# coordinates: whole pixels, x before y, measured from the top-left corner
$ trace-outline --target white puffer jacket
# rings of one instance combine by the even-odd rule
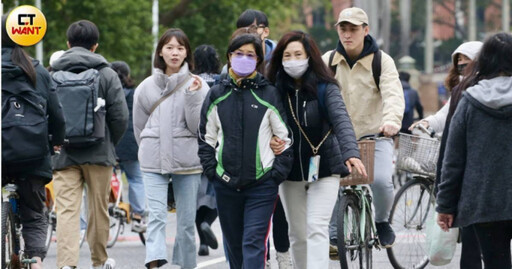
[[[202,80],[202,88],[197,91],[188,91],[189,87],[193,81],[187,63],[184,63],[179,72],[168,76],[161,69],[155,69],[155,73],[140,84],[135,91],[133,109],[133,121],[135,137],[139,146],[138,157],[142,171],[162,174],[175,173],[196,173],[202,169],[198,155],[197,131],[202,104],[209,89],[208,84]],[[152,106],[165,94],[173,90],[178,90],[166,99],[149,115]],[[180,84],[184,85],[177,88]],[[182,84],[186,79],[186,83]]]

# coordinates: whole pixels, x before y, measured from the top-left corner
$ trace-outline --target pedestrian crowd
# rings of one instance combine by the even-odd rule
[[[329,268],[329,249],[337,244],[337,206],[341,190],[340,180],[354,172],[367,177],[368,168],[374,170],[374,181],[371,185],[377,235],[382,248],[392,247],[396,236],[389,222],[390,211],[394,200],[393,173],[394,136],[400,131],[408,133],[420,123],[442,134],[440,158],[437,165],[436,199],[437,223],[444,230],[460,226],[462,242],[461,268],[482,268],[481,256],[486,268],[511,268],[512,210],[512,143],[512,34],[496,33],[483,41],[465,42],[452,53],[453,65],[445,82],[452,96],[439,112],[424,119],[418,94],[409,84],[410,74],[398,71],[392,58],[380,48],[370,31],[368,17],[364,10],[355,7],[341,10],[335,26],[339,39],[334,49],[322,54],[312,36],[302,31],[289,31],[276,42],[268,38],[270,31],[268,19],[262,11],[248,9],[240,15],[226,52],[219,56],[214,47],[205,44],[193,49],[185,32],[177,28],[167,29],[161,36],[154,52],[153,73],[137,85],[130,76],[130,68],[122,59],[110,63],[96,51],[100,43],[100,29],[89,20],[73,21],[66,33],[68,50],[52,55],[48,71],[8,37],[5,27],[6,15],[2,17],[2,184],[13,181],[20,187],[20,208],[26,254],[37,261],[30,268],[41,268],[46,252],[45,184],[53,180],[56,195],[57,219],[57,268],[76,269],[79,259],[80,212],[83,189],[87,186],[87,241],[90,249],[92,268],[114,269],[116,263],[106,252],[109,229],[108,201],[113,170],[118,164],[128,180],[133,232],[146,233],[145,259],[141,266],[157,268],[169,263],[166,243],[167,199],[170,191],[175,200],[177,222],[171,263],[185,269],[197,268],[196,255],[205,256],[223,242],[227,262],[232,269],[270,268],[269,234],[271,229],[279,268]],[[358,147],[358,137],[380,134],[384,137],[376,141],[373,167],[364,167]],[[218,239],[210,227],[218,216],[223,236]],[[197,247],[195,236],[196,229],[200,240]],[[228,63],[221,68],[221,57]]]

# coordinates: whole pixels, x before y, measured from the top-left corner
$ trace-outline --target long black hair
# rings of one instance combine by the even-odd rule
[[[477,58],[465,68],[469,69],[467,77],[462,80],[459,87],[455,88],[452,94],[449,113],[449,117],[453,114],[458,103],[462,96],[462,92],[468,88],[477,84],[481,80],[494,78],[500,76],[512,76],[512,35],[504,32],[490,36],[490,37],[485,41]]]
[[[294,83],[294,79],[289,76],[284,70],[282,62],[284,50],[285,50],[289,43],[296,41],[301,42],[309,58],[309,67],[305,74],[302,77],[302,90],[316,96],[317,90],[317,84],[320,82],[338,84],[336,80],[333,76],[332,71],[326,66],[321,57],[320,50],[310,35],[301,31],[292,31],[287,33],[281,38],[273,52],[272,59],[270,63],[270,67],[267,73],[267,78],[281,90],[288,90],[284,87],[293,87]]]
[[[263,66],[264,57],[262,47],[262,43],[260,38],[257,34],[245,33],[235,36],[230,42],[226,53],[227,63],[229,69],[231,67],[229,59],[230,54],[244,45],[249,44],[253,45],[256,53],[257,59],[257,63],[256,70],[262,74],[264,73],[264,64]]]
[[[36,83],[36,79],[37,75],[31,59],[29,55],[25,52],[23,48],[18,45],[11,40],[7,33],[6,26],[7,14],[2,15],[2,47],[8,48],[12,48],[11,60],[13,64],[21,68],[35,87]]]

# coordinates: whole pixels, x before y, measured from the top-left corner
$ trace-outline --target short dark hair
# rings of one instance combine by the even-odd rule
[[[399,73],[399,79],[406,82],[409,82],[410,78],[410,74],[408,72],[402,71],[400,72]]]
[[[264,64],[263,66],[264,57],[262,47],[262,42],[260,38],[257,34],[252,34],[248,33],[246,34],[241,34],[233,38],[230,42],[226,53],[227,61],[228,68],[230,68],[230,63],[229,59],[230,53],[238,49],[244,45],[248,44],[252,44],[254,46],[257,57],[257,63],[256,70],[262,74],[264,73]]]
[[[174,36],[179,44],[185,46],[187,57],[183,60],[188,63],[189,70],[194,70],[193,55],[191,49],[189,40],[187,36],[181,29],[177,28],[171,28],[164,32],[160,38],[158,42],[156,50],[155,50],[153,66],[160,69],[165,73],[167,66],[162,56],[158,55],[161,53],[163,46],[169,42]]]
[[[93,22],[86,20],[82,20],[75,22],[70,25],[67,31],[67,39],[71,47],[75,47],[77,46],[82,47],[89,50],[98,43],[99,37],[99,31],[97,27]]]
[[[131,78],[130,75],[130,68],[128,64],[126,62],[122,61],[115,61],[111,63],[111,68],[117,73],[120,80],[122,84],[123,88],[134,88],[135,84]]]
[[[201,45],[196,48],[194,52],[195,68],[193,73],[198,74],[206,73],[211,74],[218,74],[220,70],[220,62],[219,57],[214,47],[210,45]]]
[[[257,26],[262,25],[263,25],[268,28],[269,24],[266,14],[258,10],[251,9],[247,9],[240,15],[238,19],[236,24],[237,28],[240,28],[249,26],[256,22]]]

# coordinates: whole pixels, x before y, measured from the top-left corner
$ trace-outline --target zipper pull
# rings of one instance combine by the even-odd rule
[[[303,114],[305,127],[309,126],[308,125],[307,121],[306,108],[306,101],[304,101],[303,106]]]

